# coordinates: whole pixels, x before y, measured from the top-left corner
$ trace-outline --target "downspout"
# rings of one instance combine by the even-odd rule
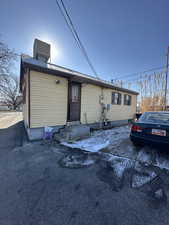
[[[104,103],[103,104],[104,97],[103,90],[103,86],[101,89],[101,95],[99,97],[99,102],[101,106],[101,111],[100,124],[100,128],[102,128],[106,125],[104,124],[107,123],[108,119],[106,117],[106,109],[107,109]]]

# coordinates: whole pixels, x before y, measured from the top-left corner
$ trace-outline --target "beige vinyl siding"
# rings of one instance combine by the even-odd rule
[[[28,127],[29,119],[28,106],[29,102],[28,93],[28,78],[29,72],[27,71],[24,75],[24,80],[23,85],[27,86],[26,87],[26,95],[25,104],[23,104],[23,118],[25,126],[26,127]]]
[[[102,95],[103,96],[102,103],[107,104],[105,105],[110,104],[110,110],[106,112],[106,118],[111,121],[122,120],[132,119],[136,111],[136,95],[129,94],[132,96],[132,102],[130,106],[126,105],[124,105],[124,94],[128,94],[124,92],[117,92],[122,94],[122,98],[121,105],[117,105],[111,104],[112,102],[112,95],[113,89],[103,88],[99,87],[99,86],[87,84],[83,84],[82,87],[81,94],[82,92],[81,99],[81,121],[83,124],[88,123],[92,123],[99,122],[101,118],[101,113],[102,109],[101,108],[101,104],[99,103],[99,99]]]
[[[68,88],[68,84],[67,79],[60,77],[55,76],[48,74],[38,72],[34,71],[30,71],[30,98],[31,102],[30,109],[30,114],[31,118],[30,125],[31,128],[48,126],[65,125],[67,120],[67,104]],[[61,82],[58,84],[56,84],[56,80],[58,80]]]
[[[65,125],[67,121],[67,111],[68,89],[68,82],[65,78],[48,74],[38,72],[34,71],[30,71],[30,127],[33,128],[39,127],[50,126]],[[81,95],[81,117],[80,119],[82,124],[89,123],[93,123],[100,122],[101,118],[101,112],[102,110],[100,102],[101,96],[103,96],[102,103],[106,104],[110,104],[110,110],[106,114],[106,118],[111,121],[122,120],[132,119],[136,111],[136,95],[129,94],[133,97],[131,106],[124,105],[124,94],[128,94],[124,92],[118,92],[122,94],[122,100],[121,105],[115,105],[111,104],[112,100],[112,95],[113,89],[105,88],[96,85],[88,84],[82,84]],[[28,107],[27,103],[24,107],[24,120],[28,123]],[[60,84],[56,84],[56,80],[60,80]]]
[[[121,120],[132,119],[134,115],[136,112],[136,95],[132,95],[125,92],[114,91],[120,93],[121,93],[122,98],[121,101],[121,105],[112,104],[111,105],[112,99],[112,94],[113,90],[111,89],[104,89],[103,93],[104,97],[104,103],[107,104],[111,104],[110,106],[110,110],[107,113],[107,117],[110,121]],[[130,95],[132,96],[131,105],[124,105],[124,95],[126,94]]]

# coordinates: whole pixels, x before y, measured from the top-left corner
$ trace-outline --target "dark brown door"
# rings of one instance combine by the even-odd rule
[[[73,82],[69,82],[69,86],[68,103],[68,121],[80,121],[80,117],[81,101],[81,84]]]

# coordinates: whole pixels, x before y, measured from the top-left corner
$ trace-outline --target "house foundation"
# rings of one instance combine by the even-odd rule
[[[85,125],[81,124],[75,125],[69,126],[71,125],[65,126],[67,125],[59,126],[50,126],[53,128],[52,132],[55,133],[62,133],[62,137],[66,139],[64,140],[76,140],[88,136],[90,132],[90,129],[96,130],[101,129],[112,129],[110,128],[126,125],[129,123],[129,120],[125,119],[127,120],[110,121],[106,124],[105,125],[98,123],[94,123]],[[38,140],[42,140],[44,136],[44,127],[39,127],[41,128],[26,128],[27,134],[30,141]]]

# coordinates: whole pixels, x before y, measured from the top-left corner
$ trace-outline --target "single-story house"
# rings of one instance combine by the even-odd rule
[[[56,129],[56,130],[68,124],[85,124],[89,126],[97,126],[111,124],[120,124],[128,122],[128,120],[133,118],[136,112],[137,92],[116,86],[109,82],[69,69],[49,63],[48,62],[50,55],[50,45],[39,40],[35,39],[34,46],[34,56],[32,57],[23,55],[21,58],[20,79],[20,90],[23,96],[23,113],[24,123],[30,140],[43,138],[43,131],[45,126],[50,126]]]

